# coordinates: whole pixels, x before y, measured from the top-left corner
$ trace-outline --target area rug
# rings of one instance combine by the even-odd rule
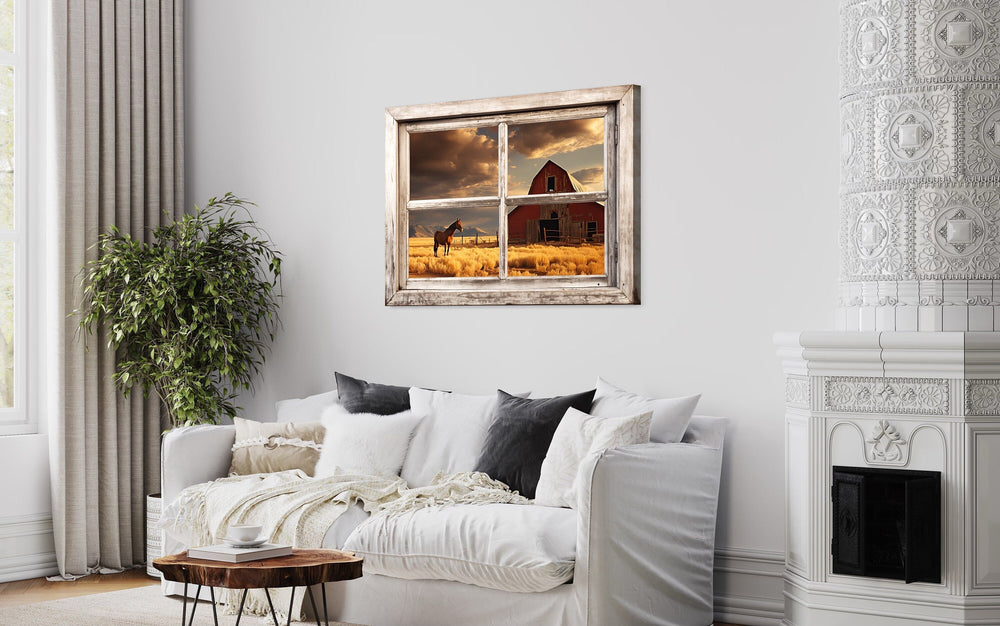
[[[158,585],[96,594],[33,604],[0,608],[0,625],[37,626],[70,625],[77,626],[160,626],[166,624],[177,624],[181,621],[182,601],[179,597],[164,597]],[[214,625],[209,603],[201,601],[195,615],[194,625]],[[263,626],[274,623],[268,618],[244,615],[239,624],[249,626]],[[219,610],[219,625],[235,624],[236,616],[224,615]],[[331,626],[352,626],[344,623],[330,621]],[[315,621],[293,622],[293,624],[315,624]],[[194,602],[188,601],[188,618]]]

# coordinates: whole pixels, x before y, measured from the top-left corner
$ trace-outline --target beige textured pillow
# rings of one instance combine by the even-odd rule
[[[321,422],[293,423],[265,423],[234,417],[234,423],[236,431],[230,475],[242,475],[300,469],[312,477],[322,446],[325,430]]]

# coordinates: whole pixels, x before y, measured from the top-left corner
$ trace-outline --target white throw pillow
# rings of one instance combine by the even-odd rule
[[[425,416],[414,432],[414,437],[401,474],[411,488],[429,485],[437,472],[451,473],[474,470],[478,459],[497,404],[497,394],[483,395],[468,395],[415,388],[409,390],[411,410]]]
[[[697,404],[700,398],[700,394],[683,397],[659,399],[648,398],[624,390],[598,377],[595,394],[590,414],[601,417],[612,417],[639,413],[652,410],[653,416],[649,440],[658,443],[675,443],[681,440]]]
[[[331,391],[306,397],[282,400],[275,403],[277,422],[312,422],[321,420],[323,410],[330,406],[339,404],[338,393],[336,388]]]
[[[649,442],[652,411],[647,411],[638,415],[623,417],[595,417],[570,407],[559,423],[541,467],[541,472],[536,490],[535,505],[576,508],[578,493],[577,475],[581,462],[587,455],[608,449]]]
[[[367,413],[347,413],[341,406],[330,406],[325,409],[321,420],[326,430],[322,450],[314,472],[315,477],[326,477],[336,474],[338,469],[376,475],[398,476],[408,450],[413,431],[422,418],[410,410],[391,415],[379,415]]]

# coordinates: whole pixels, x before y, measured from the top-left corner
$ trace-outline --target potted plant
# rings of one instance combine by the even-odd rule
[[[79,311],[81,328],[90,334],[99,326],[105,329],[109,348],[116,352],[114,382],[126,397],[139,386],[145,396],[154,391],[164,405],[172,427],[216,422],[236,414],[235,397],[240,390],[252,389],[254,378],[263,364],[277,324],[281,256],[248,213],[252,203],[230,193],[209,200],[205,207],[172,223],[155,228],[148,243],[137,240],[113,226],[98,241],[99,257],[86,265],[83,274],[84,299]]]
[[[80,326],[91,334],[99,324],[106,328],[109,348],[116,350],[115,385],[127,396],[138,385],[146,395],[152,390],[163,401],[173,427],[203,423],[219,423],[220,418],[237,414],[233,402],[239,390],[250,388],[263,363],[277,323],[281,256],[246,211],[253,203],[229,194],[209,200],[204,209],[153,230],[151,243],[137,241],[114,226],[98,240],[99,257],[86,265],[83,278],[84,301],[80,311]]]

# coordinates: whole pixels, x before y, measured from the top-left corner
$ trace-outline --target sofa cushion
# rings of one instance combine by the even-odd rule
[[[334,390],[309,396],[305,398],[297,398],[280,400],[275,403],[277,422],[320,422],[323,410],[329,406],[339,405],[338,390]]]
[[[573,575],[576,552],[576,514],[568,509],[528,505],[504,504],[472,505],[464,504],[442,507],[429,507],[390,516],[377,515],[357,528],[347,539],[344,547],[365,557],[365,574],[379,574],[398,578],[448,580],[512,592],[539,592],[551,589],[570,580]]]
[[[536,491],[536,504],[576,508],[580,489],[578,470],[585,456],[608,449],[637,444],[648,443],[652,411],[647,411],[636,416],[616,417],[594,417],[570,407],[560,422],[541,467],[541,472]]]
[[[675,443],[680,442],[700,398],[700,394],[683,397],[655,399],[632,393],[618,387],[599,377],[590,414],[601,417],[614,417],[653,411],[650,441],[658,443]]]
[[[322,451],[315,465],[315,476],[320,477],[332,476],[340,470],[387,476],[398,476],[407,453],[414,428],[422,418],[409,410],[391,415],[381,415],[370,413],[347,413],[341,406],[331,406],[324,410],[322,420],[325,431]]]
[[[476,469],[487,474],[492,478],[506,483],[510,488],[529,498],[534,498],[542,463],[559,422],[570,406],[586,413],[590,410],[595,390],[560,397],[531,399],[520,398],[498,389],[498,401],[495,416],[489,429]]]
[[[335,372],[338,392],[340,402],[350,413],[373,413],[381,415],[395,414],[410,409],[408,387],[397,386],[372,383]]]
[[[410,402],[413,411],[425,416],[415,431],[401,474],[411,488],[429,485],[438,472],[450,473],[471,471],[475,468],[497,405],[497,394],[481,395],[470,395],[441,391],[434,391],[414,387],[409,390]],[[529,393],[516,394],[525,398]]]
[[[244,475],[300,469],[311,476],[319,458],[325,431],[320,422],[298,423],[265,423],[234,417],[235,439],[231,449],[233,454],[230,469],[230,475]]]

